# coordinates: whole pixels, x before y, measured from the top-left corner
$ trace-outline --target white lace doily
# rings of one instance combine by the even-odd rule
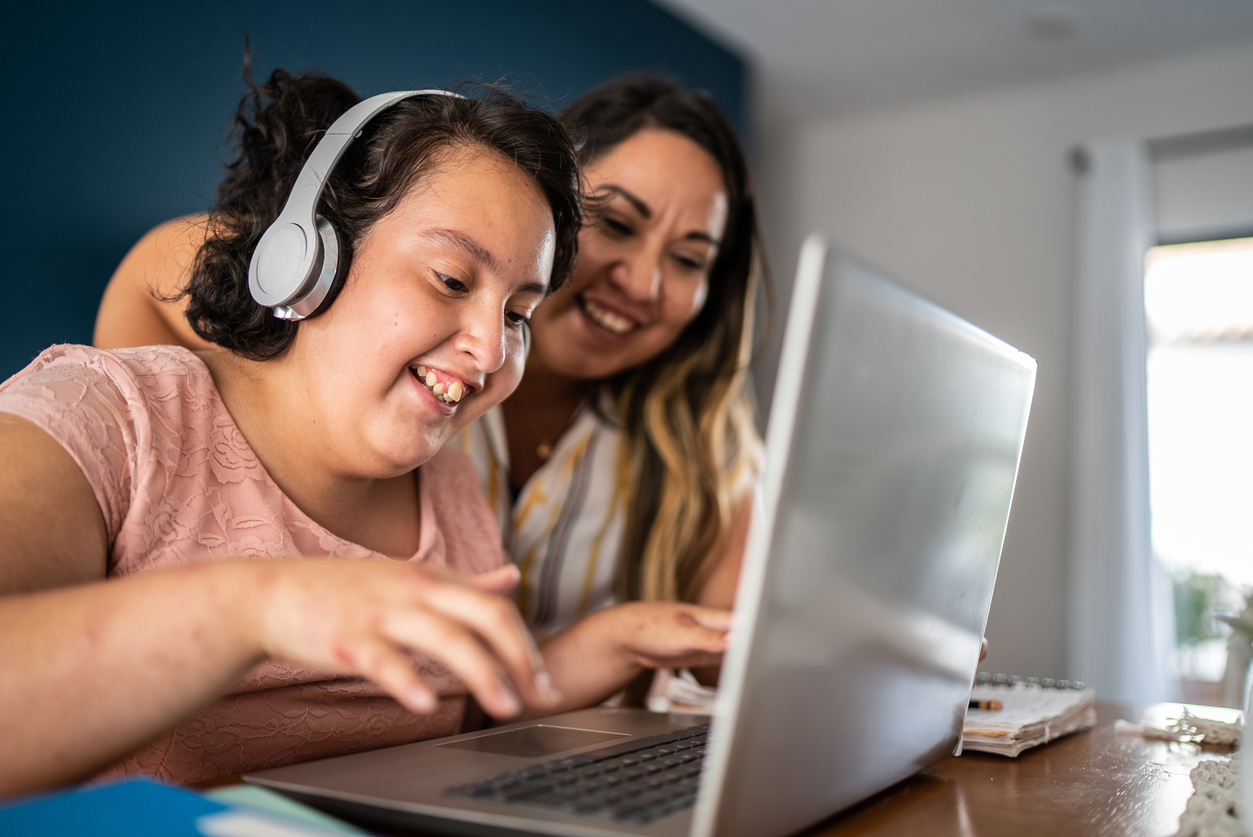
[[[1239,797],[1238,777],[1240,762],[1238,753],[1233,755],[1230,761],[1218,761],[1208,760],[1200,763],[1189,773],[1194,786],[1194,791],[1180,820],[1180,826],[1174,837],[1246,837],[1246,832],[1238,819]]]

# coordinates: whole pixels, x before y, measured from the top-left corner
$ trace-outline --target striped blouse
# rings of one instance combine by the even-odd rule
[[[475,465],[489,505],[494,512],[508,553],[519,567],[522,576],[517,595],[519,610],[540,639],[562,630],[586,614],[615,602],[614,589],[625,515],[620,498],[622,433],[585,405],[556,444],[548,460],[529,479],[514,502],[510,491],[508,447],[501,408],[494,408],[460,434],[460,443]]]

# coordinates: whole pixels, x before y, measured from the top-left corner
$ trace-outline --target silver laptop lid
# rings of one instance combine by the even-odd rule
[[[1034,360],[813,238],[805,245],[790,310],[769,427],[761,513],[754,518],[737,601],[733,644],[725,660],[718,707],[692,830],[694,837],[768,837],[796,832],[956,752],[1004,538],[1034,385]]]

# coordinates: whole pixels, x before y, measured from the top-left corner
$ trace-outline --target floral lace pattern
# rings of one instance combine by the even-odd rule
[[[113,351],[66,345],[47,349],[26,369],[0,385],[0,411],[27,418],[57,440],[75,460],[92,487],[103,514],[111,546],[107,576],[114,577],[162,567],[222,559],[324,556],[387,561],[382,555],[332,534],[301,512],[270,478],[228,413],[203,362],[186,349],[162,346]],[[429,716],[414,716],[368,681],[273,660],[257,666],[230,693],[189,721],[109,770],[108,774],[143,772],[176,781],[196,781],[316,758],[394,745],[455,732],[464,708],[465,688],[439,662],[414,654],[415,665],[443,698],[438,712]],[[481,495],[475,470],[464,455],[448,445],[419,469],[419,500],[422,525],[419,550],[409,560],[445,565],[463,573],[483,572],[505,563],[498,529]]]

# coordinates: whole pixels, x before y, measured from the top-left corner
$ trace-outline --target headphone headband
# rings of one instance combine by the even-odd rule
[[[385,93],[370,97],[350,108],[329,127],[304,164],[281,212],[259,240],[249,265],[249,288],[254,299],[260,306],[272,308],[276,317],[291,320],[303,319],[315,312],[328,295],[335,280],[338,263],[338,240],[333,226],[315,211],[328,178],[352,141],[358,137],[367,123],[382,111],[408,98],[426,95],[438,95],[462,98],[459,94],[437,89]]]

